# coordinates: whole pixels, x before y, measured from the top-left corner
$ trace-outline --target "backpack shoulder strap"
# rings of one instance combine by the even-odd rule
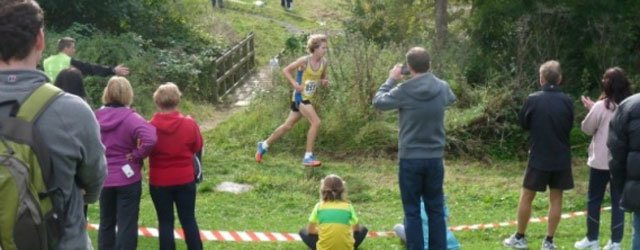
[[[34,122],[41,114],[48,105],[53,102],[56,98],[62,94],[62,90],[49,83],[45,83],[33,91],[25,100],[21,105],[17,114],[17,117],[29,122]]]
[[[32,91],[19,108],[16,117],[29,123],[33,124],[47,107],[60,96],[63,94],[62,90],[49,83],[45,83]],[[31,146],[39,161],[42,175],[48,190],[45,195],[47,195],[57,188],[54,177],[53,170],[51,163],[49,150],[47,148],[46,144],[41,143],[41,141],[35,141],[34,145]],[[38,136],[33,140],[41,140]]]

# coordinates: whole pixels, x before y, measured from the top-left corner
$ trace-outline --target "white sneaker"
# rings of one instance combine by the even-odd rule
[[[403,224],[396,224],[393,229],[396,235],[400,238],[402,242],[406,242],[406,236],[405,229]]]
[[[528,247],[526,238],[517,239],[515,234],[514,234],[510,236],[510,237],[503,240],[503,244],[506,248],[507,247],[518,249],[527,249]]]
[[[618,242],[612,242],[610,239],[604,247],[603,250],[621,250],[621,244]]]
[[[543,239],[543,243],[541,249],[542,250],[556,250],[556,245],[554,243],[550,242],[545,239],[544,241]]]
[[[586,237],[585,236],[582,240],[575,242],[574,246],[577,250],[578,249],[599,250],[599,240],[589,241],[590,240]]]

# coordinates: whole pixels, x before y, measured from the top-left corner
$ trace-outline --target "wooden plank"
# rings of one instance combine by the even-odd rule
[[[242,58],[239,62],[235,64],[220,77],[215,80],[218,82],[219,82],[223,81],[237,70],[240,66],[241,65],[250,59],[255,53],[253,51],[246,56]]]

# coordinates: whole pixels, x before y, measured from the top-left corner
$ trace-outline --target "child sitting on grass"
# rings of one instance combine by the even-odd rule
[[[302,229],[299,233],[303,241],[310,249],[314,250],[318,249],[343,250],[349,250],[356,249],[363,241],[367,235],[368,229],[358,224],[358,219],[355,211],[351,203],[346,200],[346,184],[338,175],[327,175],[321,182],[320,191],[320,196],[321,200],[315,206],[309,218],[309,223],[307,227]]]

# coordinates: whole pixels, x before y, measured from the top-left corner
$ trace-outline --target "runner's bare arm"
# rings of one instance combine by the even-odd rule
[[[302,86],[298,85],[292,73],[292,72],[305,65],[306,63],[306,58],[308,57],[304,56],[298,59],[287,66],[283,69],[283,73],[286,79],[287,79],[294,89],[301,92],[302,90]]]

